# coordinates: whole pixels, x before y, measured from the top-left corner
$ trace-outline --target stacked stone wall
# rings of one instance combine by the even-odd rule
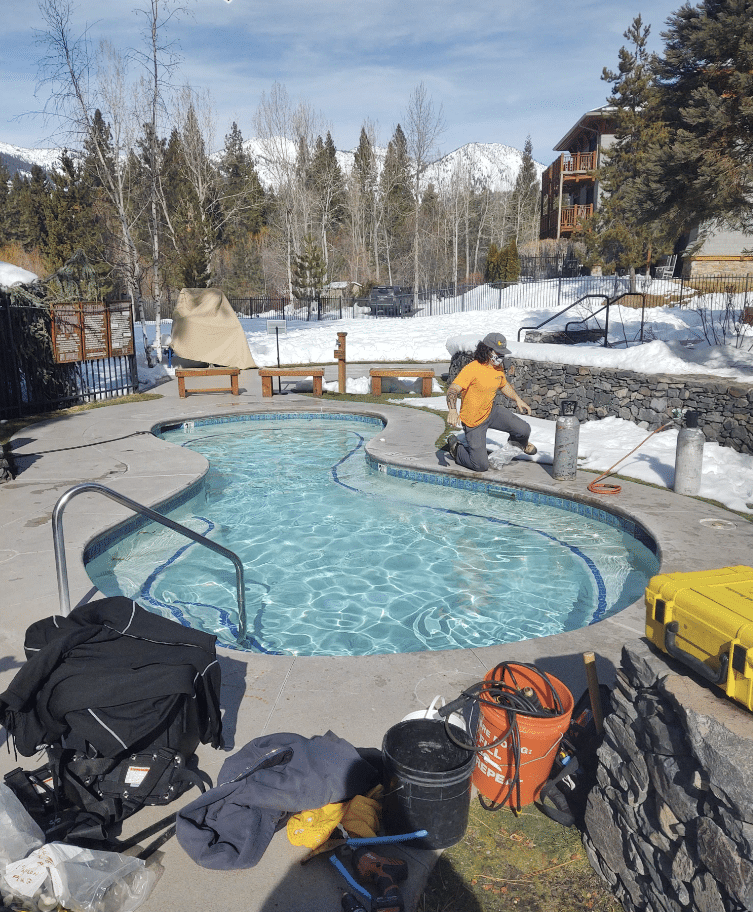
[[[613,712],[605,718],[605,736],[598,755],[597,783],[589,795],[585,819],[584,845],[592,865],[627,910],[639,912],[750,912],[753,908],[753,715],[709,685],[697,684],[674,663],[655,653],[645,640],[625,648],[613,695]]]
[[[510,360],[508,376],[515,389],[530,404],[534,417],[553,420],[560,412],[560,402],[573,399],[577,404],[576,415],[581,421],[596,420],[611,416],[622,418],[652,431],[672,420],[673,411],[699,411],[699,425],[707,439],[747,454],[753,453],[753,385],[705,376],[645,374],[619,369],[563,364],[515,358]],[[451,380],[473,356],[462,351],[453,357],[449,375]],[[503,404],[511,404],[501,396]]]

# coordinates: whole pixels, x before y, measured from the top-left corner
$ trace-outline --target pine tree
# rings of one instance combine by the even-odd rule
[[[685,5],[670,17],[664,34],[665,48],[655,65],[662,115],[669,132],[648,162],[646,191],[641,200],[641,210],[654,218],[661,217],[687,230],[706,220],[750,231],[753,224],[753,0],[703,0],[697,6]]]
[[[378,178],[377,164],[373,146],[366,127],[362,125],[358,146],[354,154],[354,159],[349,188],[349,209],[355,266],[353,277],[360,279],[373,273],[367,266],[372,265],[378,284],[380,272],[378,252],[378,235],[379,213],[377,194]],[[365,273],[360,272],[360,268],[365,268]]]
[[[3,246],[11,241],[10,232],[9,199],[11,178],[10,173],[3,161],[0,161],[0,246]]]
[[[93,204],[94,194],[91,184],[83,167],[74,161],[67,151],[62,154],[60,167],[53,170],[49,178],[49,192],[46,198],[44,209],[46,232],[43,252],[50,271],[55,271],[67,262],[77,250],[82,250],[90,263],[101,277],[108,271],[102,260],[102,234]]]
[[[492,242],[489,246],[487,254],[487,258],[484,275],[485,282],[492,283],[500,281],[499,271],[499,257],[500,251],[496,243]]]
[[[533,149],[530,136],[528,136],[525,143],[519,172],[511,195],[509,208],[510,224],[510,230],[519,245],[532,242],[538,238],[539,230],[539,217],[540,185],[532,153]]]
[[[663,136],[663,128],[657,112],[651,57],[646,46],[651,27],[644,26],[639,14],[624,34],[630,45],[621,47],[617,72],[604,68],[601,78],[612,85],[612,92],[608,99],[615,125],[613,142],[603,153],[604,160],[598,174],[603,193],[597,213],[583,228],[579,237],[585,244],[592,260],[597,259],[608,268],[629,271],[634,287],[635,269],[649,266],[653,256],[664,241],[665,229],[658,223],[648,219],[637,210],[636,197],[643,192],[647,157]]]
[[[293,293],[297,299],[310,300],[320,295],[326,280],[326,265],[319,245],[310,234],[304,238],[301,252],[293,256]]]
[[[222,211],[219,235],[220,244],[213,259],[213,270],[217,282],[222,285],[229,297],[244,297],[264,290],[264,274],[259,244],[266,222],[267,201],[252,159],[245,147],[241,131],[234,121],[226,137],[223,152],[219,164],[219,201]]]
[[[500,253],[499,259],[500,263],[500,281],[510,284],[516,283],[520,276],[520,262],[515,235],[511,237]]]
[[[388,145],[380,178],[380,196],[387,265],[390,276],[390,284],[393,284],[393,270],[397,267],[398,271],[407,274],[408,265],[403,258],[407,257],[410,251],[411,238],[410,233],[410,220],[414,205],[411,184],[410,166],[405,135],[399,123]]]
[[[324,141],[319,135],[315,143],[313,154],[309,161],[306,184],[313,197],[313,204],[322,244],[326,260],[328,248],[328,234],[336,229],[342,223],[345,213],[345,181],[337,158],[335,146],[329,131]]]

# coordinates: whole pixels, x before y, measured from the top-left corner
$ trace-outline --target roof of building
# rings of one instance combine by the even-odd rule
[[[584,113],[579,120],[570,129],[554,148],[555,151],[568,151],[575,137],[580,130],[585,129],[592,129],[589,124],[592,122],[602,120],[612,115],[615,110],[614,106],[608,105],[603,106]]]

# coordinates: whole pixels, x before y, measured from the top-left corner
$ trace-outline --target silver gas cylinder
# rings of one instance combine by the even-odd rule
[[[571,480],[576,478],[579,437],[579,422],[575,414],[576,401],[565,400],[561,402],[560,413],[556,422],[553,465],[553,477],[558,480]]]
[[[689,411],[685,413],[685,426],[679,430],[676,446],[675,471],[673,488],[676,493],[686,495],[696,495],[700,492],[705,438],[703,431],[698,426],[698,411]]]

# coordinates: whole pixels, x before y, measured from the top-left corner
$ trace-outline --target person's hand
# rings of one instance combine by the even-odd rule
[[[530,416],[531,414],[531,409],[529,405],[523,400],[519,398],[516,403],[519,410],[520,411]]]
[[[454,427],[460,427],[460,424],[458,412],[456,408],[449,408],[447,418],[447,423]]]

